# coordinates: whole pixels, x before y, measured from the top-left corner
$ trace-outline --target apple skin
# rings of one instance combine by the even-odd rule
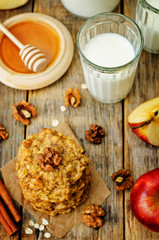
[[[129,125],[135,134],[142,140],[154,146],[159,146],[159,97],[152,99],[143,103],[138,106],[130,113],[128,117],[128,121]]]
[[[147,131],[148,125],[145,125],[141,127],[137,127],[135,124],[135,126],[130,123],[129,122],[129,126],[133,129],[131,130],[142,140],[149,144],[151,144],[148,139],[147,135]],[[134,128],[135,127],[137,128]]]
[[[135,183],[132,189],[130,197],[130,205],[132,212],[140,223],[150,230],[155,232],[159,232],[159,168],[156,168],[156,169],[149,171],[146,173],[140,176]]]

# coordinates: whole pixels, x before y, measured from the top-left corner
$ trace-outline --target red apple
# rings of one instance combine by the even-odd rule
[[[152,231],[159,232],[159,168],[156,168],[156,169],[149,171],[138,178],[133,187],[131,192],[130,199],[130,206],[133,213],[140,223],[141,223],[147,228]]]
[[[159,146],[159,97],[158,97],[143,103],[143,104],[140,105],[132,111],[128,118],[128,122],[134,133],[141,139],[146,142],[151,144],[155,146]]]

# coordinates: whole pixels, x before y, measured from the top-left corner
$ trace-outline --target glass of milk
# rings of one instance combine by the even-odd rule
[[[149,52],[159,54],[159,0],[138,0],[136,11],[136,21],[137,23],[140,27],[142,31],[144,38],[144,49],[148,51]]]
[[[121,0],[61,0],[62,3],[66,9],[75,15],[78,16],[85,18],[87,18],[99,13],[104,12],[108,12],[112,11],[116,8],[120,1]]]
[[[89,19],[83,24],[78,33],[77,40],[77,45],[80,56],[84,77],[89,90],[92,96],[98,100],[105,103],[114,103],[120,101],[126,97],[130,91],[133,83],[136,70],[141,52],[143,48],[143,37],[140,29],[134,21],[127,17],[123,15],[115,13],[101,13]]]

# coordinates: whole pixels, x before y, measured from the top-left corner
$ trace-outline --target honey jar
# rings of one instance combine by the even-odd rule
[[[5,21],[4,24],[12,33],[19,40],[25,45],[30,44],[41,50],[45,55],[48,61],[48,65],[46,69],[39,73],[35,73],[28,69],[23,63],[19,54],[19,50],[17,46],[6,36],[2,32],[0,35],[0,80],[5,84],[11,87],[22,89],[35,89],[47,86],[57,80],[62,76],[69,66],[71,62],[73,54],[73,44],[71,35],[63,24],[57,20],[49,16],[41,14],[31,13],[25,13],[13,17]]]

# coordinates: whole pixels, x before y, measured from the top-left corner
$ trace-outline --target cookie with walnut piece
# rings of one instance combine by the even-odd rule
[[[59,132],[51,129],[42,129],[41,132],[30,136],[25,140],[22,143],[18,151],[16,168],[19,178],[19,182],[21,186],[24,197],[32,206],[35,210],[54,216],[58,214],[64,214],[69,212],[87,199],[90,185],[90,171],[88,158],[85,156],[84,151],[72,138],[65,136]]]

